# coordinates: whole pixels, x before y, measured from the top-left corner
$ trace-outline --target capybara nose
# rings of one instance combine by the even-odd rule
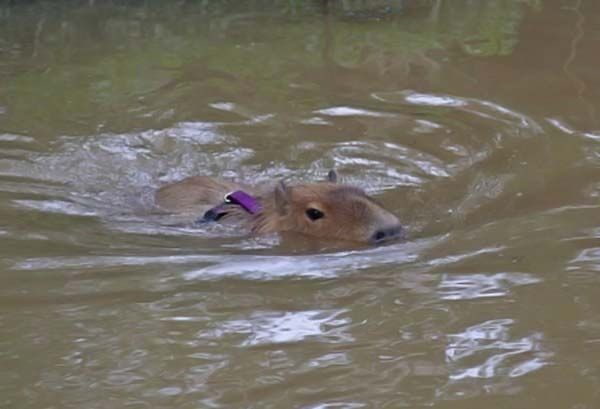
[[[400,225],[395,225],[395,226],[379,229],[374,232],[370,240],[372,244],[379,244],[391,240],[405,238],[405,232],[404,228]]]

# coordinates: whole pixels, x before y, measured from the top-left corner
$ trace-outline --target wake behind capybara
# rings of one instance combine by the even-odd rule
[[[194,176],[158,189],[155,195],[156,204],[163,210],[173,213],[197,215],[200,222],[237,223],[245,231],[252,234],[262,234],[286,232],[292,232],[320,238],[350,241],[362,243],[376,244],[404,237],[404,229],[396,217],[358,187],[337,183],[337,174],[331,171],[326,182],[303,184],[289,186],[280,181],[274,186],[260,187],[244,185],[203,176]]]

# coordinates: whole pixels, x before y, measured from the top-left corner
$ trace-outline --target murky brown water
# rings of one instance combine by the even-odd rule
[[[5,408],[474,408],[529,408],[594,409],[600,407],[600,205],[600,3],[592,0],[486,1],[346,1],[325,6],[317,2],[128,2],[24,2],[0,7],[0,407]],[[410,231],[410,241],[378,248],[295,252],[272,238],[223,237],[188,226],[176,226],[139,212],[155,186],[193,174],[223,175],[253,182],[275,179],[317,180],[334,166],[346,182],[363,186],[403,219]]]

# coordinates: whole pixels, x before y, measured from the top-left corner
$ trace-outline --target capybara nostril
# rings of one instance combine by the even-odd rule
[[[371,237],[371,242],[374,244],[378,244],[390,240],[404,238],[404,230],[401,225],[397,225],[391,227],[383,228],[376,231]]]
[[[380,230],[381,231],[376,232],[373,237],[376,242],[380,241],[386,238],[386,234],[384,231]]]

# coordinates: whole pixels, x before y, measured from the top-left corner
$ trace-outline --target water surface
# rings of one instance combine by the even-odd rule
[[[585,0],[272,2],[22,2],[0,6],[0,386],[0,406],[20,408],[207,408],[521,408],[594,409],[600,405],[600,297],[600,178],[600,78],[597,74],[600,4]],[[334,167],[344,182],[361,186],[399,216],[410,232],[409,241],[375,248],[295,249],[273,237],[254,238],[172,223],[168,219],[143,212],[157,186],[196,174],[228,177],[254,183],[276,180],[313,181],[321,179]]]

